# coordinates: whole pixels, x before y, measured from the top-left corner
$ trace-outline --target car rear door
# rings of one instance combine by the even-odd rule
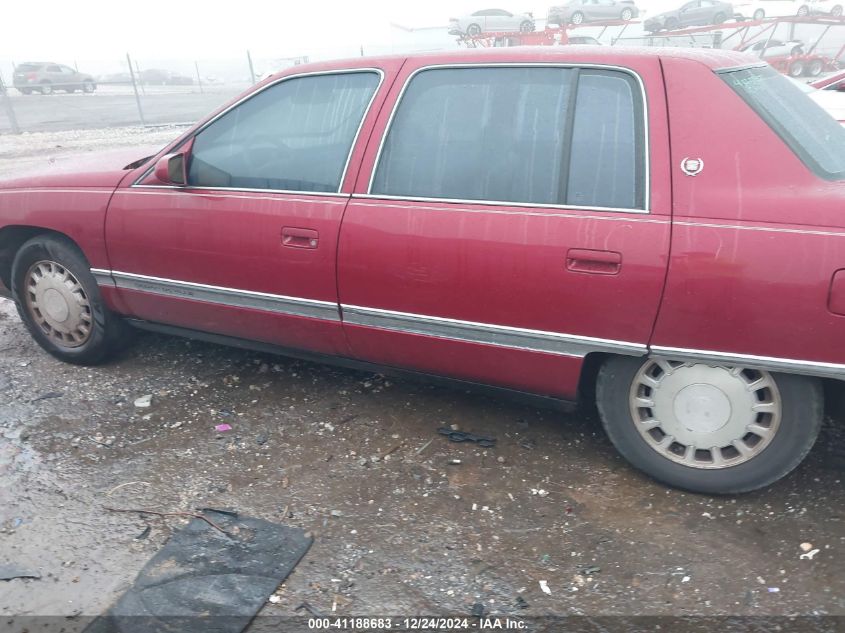
[[[264,87],[213,119],[184,141],[178,151],[189,151],[188,187],[165,186],[149,172],[116,192],[109,209],[106,231],[112,271],[100,271],[104,283],[116,284],[126,312],[138,319],[321,352],[343,354],[347,351],[340,324],[336,282],[336,243],[341,220],[357,170],[360,151],[355,145],[360,130],[370,126],[383,96],[384,78],[397,69],[400,61],[372,68],[364,61],[342,69],[291,75]]]
[[[339,289],[345,329],[353,353],[360,359],[563,397],[574,397],[585,356],[594,353],[644,354],[657,311],[665,273],[670,230],[666,112],[658,59],[638,58],[627,68],[559,64],[548,62],[425,66],[425,60],[408,61],[397,83],[377,125],[342,226],[338,263]]]

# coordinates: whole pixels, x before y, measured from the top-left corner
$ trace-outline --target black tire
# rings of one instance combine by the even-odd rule
[[[721,13],[717,13],[714,17],[713,23],[714,25],[718,25],[722,24],[726,21],[727,17],[725,14],[720,12]]]
[[[473,37],[480,35],[482,31],[480,26],[477,24],[470,24],[466,30],[466,35]]]
[[[17,251],[12,268],[12,292],[19,315],[33,338],[43,349],[59,360],[80,365],[94,365],[102,362],[112,355],[122,350],[133,337],[133,329],[118,316],[112,313],[105,307],[98,285],[82,252],[69,239],[51,235],[41,235],[28,241]],[[31,267],[39,261],[53,261],[67,269],[81,285],[91,308],[91,332],[85,343],[78,347],[67,347],[59,345],[39,326],[30,312],[24,295],[27,275]]]
[[[620,17],[622,21],[630,21],[633,17],[633,13],[632,9],[628,8],[626,8],[621,11]]]
[[[812,77],[816,77],[820,75],[824,68],[824,64],[822,60],[818,59],[814,59],[809,62],[806,68],[805,72],[808,76]]]
[[[84,81],[82,85],[82,91],[89,94],[94,92],[95,90],[95,86],[93,82],[89,81]]]
[[[51,95],[53,92],[53,86],[49,81],[45,81],[40,83],[39,89],[42,95]]]
[[[739,465],[718,469],[705,469],[686,466],[668,459],[649,446],[636,428],[629,406],[629,394],[633,380],[646,360],[641,358],[618,357],[608,360],[602,367],[597,378],[597,403],[604,427],[611,441],[620,453],[635,467],[663,483],[693,492],[709,494],[735,494],[763,488],[782,478],[798,466],[812,448],[821,427],[823,415],[823,396],[821,383],[818,379],[786,374],[772,374],[780,394],[782,405],[782,417],[779,427],[770,444],[755,457]]]
[[[584,15],[581,11],[577,11],[573,13],[570,19],[570,23],[574,25],[579,25],[584,23]]]
[[[520,32],[527,33],[533,32],[536,28],[534,23],[530,20],[526,20],[521,23],[519,28]]]
[[[765,11],[762,9],[758,9],[754,12],[753,16],[753,20],[755,21],[759,21],[765,18]]]
[[[843,6],[841,5],[835,5],[831,10],[830,15],[833,17],[841,17],[843,14]]]
[[[793,60],[789,65],[787,70],[790,77],[796,78],[802,76],[804,72],[805,68],[805,63],[801,60]]]
[[[797,17],[806,17],[809,13],[809,8],[807,5],[803,5],[798,9],[797,13]]]

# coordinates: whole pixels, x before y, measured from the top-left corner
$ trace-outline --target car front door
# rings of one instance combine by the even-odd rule
[[[375,128],[354,194],[344,218],[339,248],[338,277],[344,325],[353,354],[361,359],[558,396],[574,397],[585,356],[595,353],[645,354],[665,275],[670,224],[666,114],[658,60],[640,59],[631,72],[584,66],[514,64],[425,67],[425,60],[406,64],[389,100],[403,94],[391,114],[386,109]]]
[[[346,354],[338,310],[335,272],[337,236],[348,196],[343,181],[353,182],[357,164],[355,142],[368,114],[376,111],[383,77],[396,69],[390,65],[375,69],[365,67],[290,76],[264,87],[201,127],[171,151],[187,152],[187,186],[167,186],[149,172],[115,192],[108,214],[106,233],[112,271],[100,271],[102,283],[115,284],[127,314],[146,321],[328,353]]]

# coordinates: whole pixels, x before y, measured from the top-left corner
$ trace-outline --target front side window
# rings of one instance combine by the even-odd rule
[[[342,175],[358,129],[379,83],[379,74],[369,71],[299,77],[282,81],[260,92],[234,108],[204,129],[195,137],[189,164],[188,185],[198,187],[220,187],[244,189],[262,189],[313,192],[338,192]]]
[[[625,72],[555,67],[483,67],[425,69],[411,79],[399,104],[384,143],[371,186],[371,194],[408,197],[634,209],[644,208],[644,139],[641,95],[632,78]]]
[[[828,180],[845,180],[845,128],[841,125],[791,81],[770,67],[766,66],[720,72],[721,76],[734,91],[752,108],[787,145],[800,160],[817,175]]]

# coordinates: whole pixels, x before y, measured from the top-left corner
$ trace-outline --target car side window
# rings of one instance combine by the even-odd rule
[[[55,65],[49,65],[45,68],[47,72],[61,72],[61,70],[59,66]]]
[[[284,80],[255,94],[213,122],[195,136],[189,162],[188,186],[279,190],[309,192],[336,192],[340,190],[342,176],[358,130],[379,83],[379,75],[371,70],[298,77]]]
[[[404,197],[637,209],[644,208],[644,138],[641,94],[633,77],[624,72],[552,67],[482,67],[420,70],[410,81],[395,112],[375,169],[370,194]]]

